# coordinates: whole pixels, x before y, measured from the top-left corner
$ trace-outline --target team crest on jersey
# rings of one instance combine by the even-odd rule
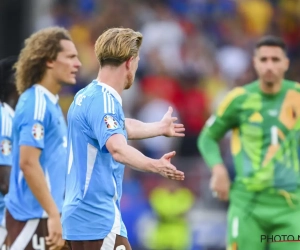
[[[44,135],[44,128],[41,124],[37,123],[33,125],[32,132],[33,137],[37,140],[39,140],[43,139]]]
[[[1,153],[6,156],[11,154],[12,145],[10,140],[4,139],[5,140],[1,141],[0,148]]]
[[[116,129],[118,127],[118,123],[116,121],[112,116],[106,115],[104,118],[105,123],[108,129]]]

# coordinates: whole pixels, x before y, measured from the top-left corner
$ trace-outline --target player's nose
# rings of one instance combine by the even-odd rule
[[[82,66],[82,64],[78,58],[75,63],[74,67],[78,69]]]
[[[266,64],[266,68],[269,70],[272,70],[274,66],[274,63],[270,60],[268,60]]]

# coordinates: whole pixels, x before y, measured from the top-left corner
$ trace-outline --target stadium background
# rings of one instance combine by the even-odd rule
[[[122,205],[122,213],[133,249],[155,249],[153,237],[158,236],[158,244],[163,244],[165,240],[174,244],[167,249],[225,249],[226,217],[227,204],[216,201],[209,190],[209,180],[210,174],[196,148],[196,139],[206,120],[226,93],[235,86],[244,84],[256,78],[251,63],[252,46],[262,34],[274,34],[283,37],[288,45],[291,64],[287,78],[300,81],[300,1],[296,0],[235,0],[117,0],[22,0],[0,0],[0,58],[18,54],[25,38],[38,29],[53,25],[59,25],[65,27],[70,31],[78,50],[82,65],[76,86],[64,88],[59,100],[65,113],[66,113],[75,93],[97,76],[98,65],[93,50],[93,44],[102,31],[110,27],[128,27],[141,31],[144,36],[139,67],[133,87],[124,93],[124,110],[127,117],[133,117],[148,122],[159,120],[171,104],[186,127],[186,137],[182,139],[171,139],[160,137],[139,142],[129,142],[149,156],[158,157],[170,150],[176,149],[177,153],[174,163],[187,174],[184,183],[167,181],[159,177],[134,171],[126,167]],[[230,134],[221,143],[222,153],[233,179],[234,175],[228,144]]]

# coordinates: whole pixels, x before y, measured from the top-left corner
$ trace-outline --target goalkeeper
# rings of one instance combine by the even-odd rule
[[[229,199],[230,203],[228,215],[228,223],[227,238],[228,250],[263,250],[267,248],[271,250],[293,250],[300,249],[300,242],[285,242],[267,245],[275,235],[280,235],[282,240],[286,239],[284,235],[293,235],[296,241],[300,232],[300,218],[299,157],[298,153],[300,132],[300,84],[284,79],[284,75],[288,68],[289,62],[286,53],[286,45],[279,37],[265,36],[256,45],[253,58],[254,66],[258,76],[258,80],[244,86],[233,89],[222,102],[215,115],[209,119],[198,140],[198,147],[203,156],[205,161],[212,171],[211,188],[214,194],[221,200]],[[236,175],[235,180],[231,183],[221,157],[218,142],[228,130],[232,130],[231,150],[233,157]],[[294,238],[290,236],[289,240]]]

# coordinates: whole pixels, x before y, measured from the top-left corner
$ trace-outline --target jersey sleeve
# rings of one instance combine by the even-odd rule
[[[31,146],[36,148],[43,149],[44,147],[44,142],[45,136],[47,132],[47,125],[50,118],[49,113],[47,109],[47,104],[46,99],[43,93],[36,88],[34,96],[26,102],[26,100],[22,107],[22,112],[19,112],[19,116],[18,119],[20,119],[18,124],[19,134],[20,135],[19,140],[19,146],[23,145],[27,146]]]
[[[238,115],[241,103],[241,98],[242,100],[245,92],[244,88],[240,88],[236,88],[227,94],[227,95],[221,103],[217,110],[216,114],[210,117],[207,122],[205,127],[214,139],[219,140],[222,138],[227,131],[239,125],[239,115]]]
[[[117,134],[123,134],[126,138],[125,125],[125,120],[121,114],[123,114],[123,110],[118,110],[117,106],[119,105],[115,104],[113,109],[105,109],[101,110],[101,108],[104,105],[98,101],[94,101],[89,109],[89,113],[88,117],[89,121],[89,124],[93,131],[93,133],[98,141],[101,151],[102,149],[106,150],[105,146],[107,141],[112,135]]]
[[[12,164],[12,119],[8,114],[4,114],[4,110],[2,113],[1,111],[0,124],[0,167],[3,166],[11,166]]]
[[[224,136],[226,132],[239,125],[239,108],[245,92],[244,88],[236,88],[227,95],[218,108],[216,114],[212,115],[208,120],[198,139],[198,148],[208,166],[212,167],[217,164],[222,164],[223,162],[219,148],[218,141]]]

